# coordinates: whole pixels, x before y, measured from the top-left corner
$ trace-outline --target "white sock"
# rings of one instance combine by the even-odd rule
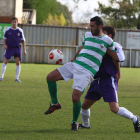
[[[86,127],[90,126],[89,118],[90,116],[90,109],[85,110],[81,108],[81,111],[80,111],[83,124],[82,125]]]
[[[124,117],[128,119],[130,119],[134,122],[132,123],[136,123],[137,119],[138,118],[134,115],[132,115],[134,114],[130,112],[130,111],[123,107],[119,107],[119,109],[117,113],[119,115]]]
[[[1,69],[1,78],[4,78],[4,72],[5,74],[7,64],[3,63]]]
[[[20,72],[21,70],[21,66],[19,65],[18,67],[16,64],[16,74],[15,79],[19,79]]]

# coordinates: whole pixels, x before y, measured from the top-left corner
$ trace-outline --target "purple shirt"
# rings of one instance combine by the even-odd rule
[[[100,67],[98,72],[97,73],[94,77],[94,79],[100,78],[101,79],[106,79],[108,77],[112,77],[116,78],[116,72],[117,72],[116,68],[114,64],[111,56],[107,54],[106,53],[103,59]],[[119,43],[115,42],[114,43],[115,49],[118,56],[120,62],[124,61],[125,58],[124,53],[122,49],[122,47]]]
[[[23,41],[25,41],[25,36],[24,38],[23,30],[21,28],[17,27],[17,29],[14,29],[10,27],[8,28],[7,28],[4,34],[3,39],[7,40],[6,41],[6,45],[10,47],[19,47],[20,46],[20,42]]]

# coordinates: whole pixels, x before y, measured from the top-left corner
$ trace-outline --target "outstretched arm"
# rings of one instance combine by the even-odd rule
[[[76,58],[77,56],[83,48],[83,46],[81,45],[78,50],[76,54],[71,60],[72,63]]]

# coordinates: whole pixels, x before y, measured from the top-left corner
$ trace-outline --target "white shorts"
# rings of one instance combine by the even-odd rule
[[[76,69],[73,63],[74,62],[70,62],[66,64],[65,64],[62,66],[57,68],[64,80],[67,81],[70,79],[73,79],[73,84],[72,88],[75,89],[76,89],[82,92],[83,93],[86,89],[93,79],[93,76],[89,73],[87,71],[83,71],[80,69],[81,70]]]

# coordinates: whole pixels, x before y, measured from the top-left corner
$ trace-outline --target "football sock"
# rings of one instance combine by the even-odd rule
[[[3,63],[1,69],[1,78],[5,77],[4,76],[4,72],[5,74],[7,64]]]
[[[78,118],[80,113],[81,105],[81,101],[79,101],[79,102],[75,104],[74,102],[73,105],[73,118],[72,122],[75,122],[73,121],[78,122]]]
[[[135,122],[136,124],[137,118],[135,115],[132,115],[134,114],[130,112],[130,111],[123,107],[119,107],[119,109],[117,113],[119,115],[132,120],[134,124]]]
[[[49,81],[47,80],[49,92],[51,97],[52,104],[56,104],[59,103],[57,93],[57,86],[56,82],[52,81]]]
[[[19,65],[20,66],[16,65],[16,74],[15,79],[19,79],[20,72],[21,70],[21,66]]]
[[[89,122],[90,113],[90,109],[85,110],[81,108],[80,114],[81,112],[82,123],[83,121],[82,125],[86,127],[90,126],[90,120]]]

